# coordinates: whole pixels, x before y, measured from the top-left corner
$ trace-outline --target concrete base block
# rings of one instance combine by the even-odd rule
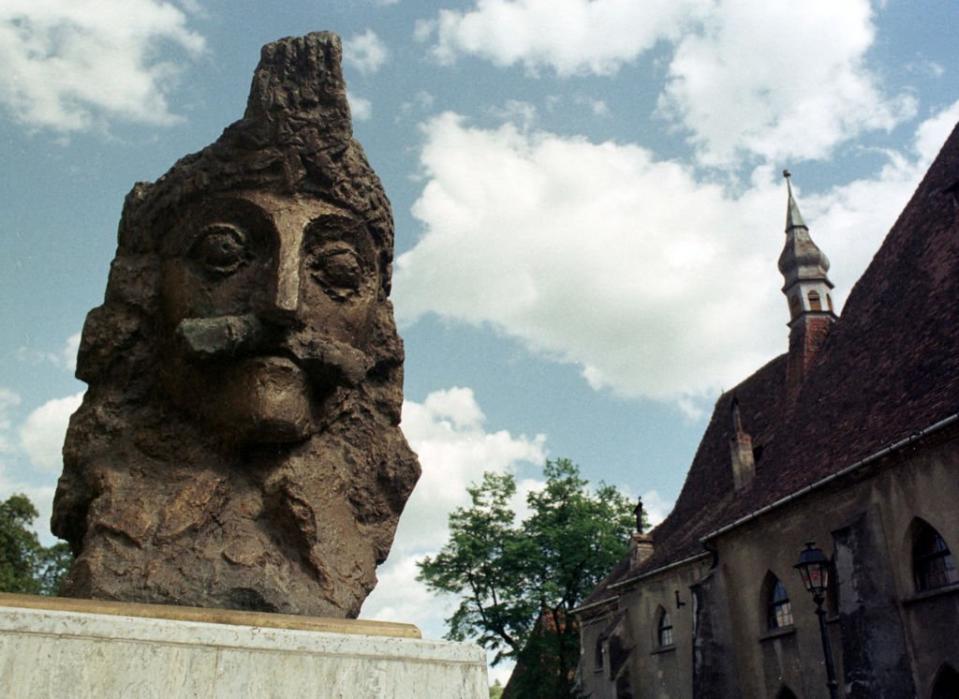
[[[484,651],[471,645],[421,640],[414,626],[343,620],[317,620],[216,610],[186,610],[185,619],[173,618],[181,608],[22,597],[0,594],[0,696],[12,699],[57,698],[132,698],[215,697],[224,699],[282,697],[479,699],[489,697]],[[275,616],[278,624],[259,625]],[[213,617],[213,621],[192,620],[199,616]],[[151,609],[161,610],[151,617]]]

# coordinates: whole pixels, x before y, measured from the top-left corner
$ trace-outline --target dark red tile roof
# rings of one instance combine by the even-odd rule
[[[957,126],[869,266],[852,291],[815,364],[809,372],[794,406],[783,405],[786,355],[779,356],[719,399],[672,513],[653,531],[655,554],[633,571],[621,563],[583,604],[609,597],[610,584],[702,552],[701,539],[714,531],[779,500],[937,422],[959,412],[959,130]],[[763,448],[752,485],[739,493],[733,493],[729,446],[732,434],[731,401],[738,398],[745,431]]]

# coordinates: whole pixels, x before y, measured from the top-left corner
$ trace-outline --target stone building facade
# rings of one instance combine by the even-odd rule
[[[959,581],[954,554],[959,553],[959,129],[954,131],[837,317],[833,311],[827,259],[814,243],[789,189],[785,244],[778,266],[784,277],[790,330],[788,350],[719,398],[672,514],[648,535],[637,534],[629,557],[620,563],[576,611],[581,627],[580,689],[590,698],[828,697],[823,646],[814,604],[794,567],[806,542],[814,541],[832,561],[832,576],[824,607],[840,697],[959,697]]]

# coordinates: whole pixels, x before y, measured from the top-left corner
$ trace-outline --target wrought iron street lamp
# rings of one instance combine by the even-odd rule
[[[806,590],[812,594],[818,618],[827,675],[827,686],[829,690],[831,699],[838,699],[838,684],[836,679],[830,643],[825,620],[826,612],[823,607],[829,583],[830,571],[830,563],[821,549],[815,546],[815,542],[806,542],[806,548],[801,552],[799,562],[794,566],[800,573]]]

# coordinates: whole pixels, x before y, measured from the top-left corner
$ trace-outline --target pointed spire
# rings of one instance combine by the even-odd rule
[[[784,292],[798,281],[821,280],[832,289],[832,284],[828,279],[827,274],[830,264],[827,257],[812,240],[809,234],[809,230],[800,213],[791,188],[791,173],[784,169],[783,174],[786,181],[788,194],[786,228],[786,242],[778,266],[785,279]]]
[[[794,198],[791,186],[791,172],[787,169],[783,169],[783,176],[786,180],[788,196],[786,224],[785,229],[787,232],[792,229],[798,227],[803,227],[808,229],[800,212],[797,204]]]
[[[833,286],[828,276],[829,260],[812,239],[808,228],[799,211],[791,186],[791,173],[785,169],[783,173],[787,186],[787,212],[784,247],[778,262],[778,267],[784,278],[783,292],[788,304],[790,329],[786,384],[786,402],[791,405],[797,398],[808,371],[815,361],[835,318],[830,292]]]

